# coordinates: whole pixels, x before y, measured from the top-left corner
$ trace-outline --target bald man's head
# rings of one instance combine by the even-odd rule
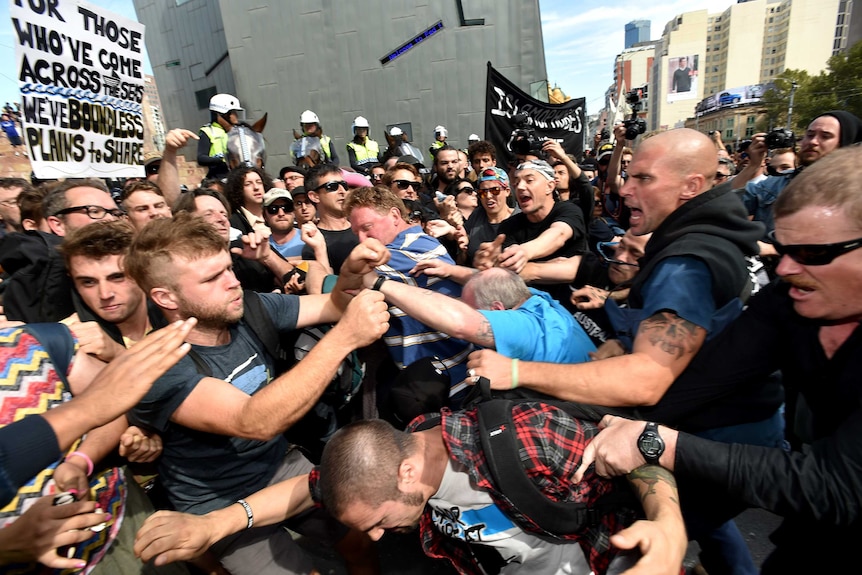
[[[629,178],[621,191],[621,195],[632,212],[630,222],[632,232],[636,235],[642,235],[653,231],[674,211],[683,204],[711,188],[714,180],[718,165],[714,146],[708,137],[692,129],[676,129],[656,135],[642,142],[635,154],[628,171]]]
[[[699,175],[703,177],[696,195],[710,189],[718,168],[718,161],[714,144],[707,136],[695,130],[686,128],[680,128],[658,134],[644,141],[641,145],[639,151],[652,146],[656,146],[659,152],[657,161],[665,163],[669,169],[684,177],[694,175]]]

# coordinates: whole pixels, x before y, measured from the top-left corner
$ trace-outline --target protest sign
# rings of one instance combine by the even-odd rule
[[[144,127],[142,108],[144,93],[143,58],[145,26],[85,2],[73,0],[10,0],[10,12],[16,49],[17,70],[22,102],[23,140],[27,146],[35,175],[41,179],[85,177],[128,177],[143,176],[143,149]]]
[[[583,141],[585,121],[585,98],[572,99],[562,104],[550,104],[537,100],[521,90],[491,66],[489,61],[487,68],[485,129],[485,139],[493,143],[497,151],[507,163],[513,160],[519,143],[526,148],[540,148],[542,140],[553,139],[560,142],[565,151],[577,157],[583,152]],[[497,165],[504,165],[502,161]]]

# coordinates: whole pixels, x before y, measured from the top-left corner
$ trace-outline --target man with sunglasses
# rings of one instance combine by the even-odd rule
[[[305,188],[309,199],[316,204],[318,220],[317,225],[325,241],[329,259],[329,266],[334,270],[338,270],[352,250],[359,242],[350,225],[343,211],[343,205],[348,192],[348,186],[340,169],[334,164],[320,164],[310,169],[305,177]],[[306,245],[301,258],[309,260],[315,259],[314,249]]]
[[[722,506],[737,501],[783,515],[784,523],[771,537],[777,548],[762,566],[762,573],[855,572],[858,567],[857,545],[862,535],[862,406],[859,375],[862,371],[862,236],[861,149],[856,147],[835,151],[797,176],[776,200],[774,244],[781,259],[776,271],[783,278],[752,298],[748,309],[693,360],[687,377],[697,384],[703,405],[718,400],[726,394],[780,368],[787,402],[788,427],[793,451],[712,442],[660,426],[655,430],[664,445],[655,461],[674,471],[682,487],[685,480],[708,485]],[[616,475],[645,462],[636,444],[645,422],[606,418],[603,431],[585,453],[586,465],[596,456],[596,470],[603,475]]]
[[[299,230],[294,227],[295,218],[293,197],[287,190],[273,189],[266,192],[263,199],[264,219],[271,231],[269,239],[271,247],[284,258],[299,258],[305,245],[301,238]]]

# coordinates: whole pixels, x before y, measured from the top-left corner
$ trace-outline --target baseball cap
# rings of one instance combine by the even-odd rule
[[[268,206],[278,199],[285,199],[293,201],[292,195],[286,190],[278,188],[273,188],[266,192],[263,197],[263,205]]]

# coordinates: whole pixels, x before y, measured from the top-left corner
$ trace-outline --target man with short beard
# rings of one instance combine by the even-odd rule
[[[435,156],[434,166],[437,177],[437,184],[436,191],[443,193],[448,185],[463,175],[461,161],[457,149],[448,146],[444,146],[438,150]]]
[[[347,354],[376,340],[388,327],[386,307],[381,294],[365,291],[347,305],[349,298],[342,290],[343,282],[350,279],[353,259],[348,260],[331,295],[296,296],[279,294],[257,294],[258,302],[278,332],[287,332],[310,325],[339,321],[294,368],[274,378],[276,363],[243,319],[245,305],[243,292],[235,276],[225,240],[210,223],[186,213],[178,213],[174,220],[155,220],[137,236],[126,259],[126,269],[159,308],[168,322],[195,316],[199,321],[186,339],[192,346],[191,354],[162,376],[130,415],[130,419],[162,434],[165,451],[159,463],[160,479],[174,508],[197,514],[230,505],[270,483],[309,471],[312,465],[289,445],[282,434],[315,405]],[[249,514],[248,529],[237,537],[222,540],[211,549],[232,574],[308,572],[313,566],[283,528],[251,529],[254,520]],[[358,253],[364,258],[377,258],[374,251],[363,246]],[[303,529],[308,530],[311,524],[304,520]]]

